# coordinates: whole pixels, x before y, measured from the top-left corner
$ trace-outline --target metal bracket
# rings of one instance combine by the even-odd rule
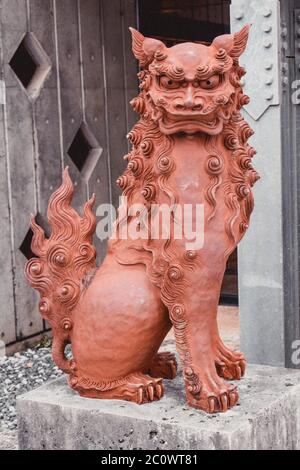
[[[295,53],[295,74],[296,80],[299,80],[300,76],[300,9],[295,9],[294,12],[294,29],[295,33],[294,37]]]
[[[244,90],[251,98],[251,103],[244,108],[251,117],[257,122],[270,106],[280,105],[280,81],[279,77],[280,71],[280,6],[278,0],[232,0],[231,9],[231,26],[232,32],[237,32],[247,23],[253,24],[250,33],[248,48],[242,56],[240,62],[247,70],[247,74],[244,80]]]

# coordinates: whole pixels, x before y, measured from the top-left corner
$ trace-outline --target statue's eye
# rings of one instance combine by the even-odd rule
[[[162,76],[161,78],[160,76],[160,84],[163,88],[170,89],[175,89],[179,87],[180,85],[180,83],[174,80],[173,80],[166,76]]]
[[[220,83],[220,77],[219,75],[215,75],[205,80],[200,81],[200,87],[204,89],[213,89],[217,87]]]

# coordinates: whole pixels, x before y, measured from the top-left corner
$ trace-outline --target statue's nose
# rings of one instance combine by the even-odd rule
[[[202,110],[204,106],[204,102],[200,97],[196,97],[194,96],[194,92],[192,87],[188,87],[185,95],[182,99],[178,99],[174,104],[175,109],[179,111],[188,109],[189,110],[200,111]]]
[[[195,103],[193,91],[191,87],[188,87],[186,91],[186,94],[184,104],[187,109],[192,109],[194,107]]]

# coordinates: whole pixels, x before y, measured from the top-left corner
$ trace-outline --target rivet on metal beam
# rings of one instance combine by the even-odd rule
[[[266,17],[270,17],[272,14],[272,10],[270,8],[266,8],[263,13],[263,16]]]
[[[266,100],[270,101],[273,100],[274,96],[274,94],[270,91],[266,93],[265,96]]]
[[[283,63],[282,66],[282,71],[283,73],[287,73],[288,71],[288,64],[287,63]]]
[[[287,36],[288,32],[288,31],[286,27],[284,27],[283,29],[282,27],[281,36],[284,40]]]
[[[269,60],[266,60],[264,63],[266,71],[267,70],[271,70],[273,67],[273,62]]]
[[[273,78],[272,77],[268,77],[265,81],[265,84],[269,86],[272,85],[273,81]]]
[[[271,47],[273,43],[269,40],[265,40],[263,43],[263,46],[268,49]]]
[[[238,10],[235,14],[235,19],[238,20],[242,20],[244,17],[244,13],[240,10]]]
[[[282,81],[283,85],[287,85],[289,80],[288,81],[288,77],[283,77]]]
[[[272,31],[272,26],[270,24],[267,24],[263,25],[263,28],[264,32],[269,33]]]
[[[300,24],[300,14],[298,14],[297,18],[297,22],[299,22]]]

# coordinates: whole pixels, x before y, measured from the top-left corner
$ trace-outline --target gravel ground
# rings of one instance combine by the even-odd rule
[[[35,350],[30,349],[22,353],[17,353],[11,357],[0,358],[0,450],[5,449],[17,449],[17,427],[16,404],[16,397],[31,390],[40,386],[47,381],[56,379],[63,374],[55,365],[52,360],[50,348],[43,348]]]

